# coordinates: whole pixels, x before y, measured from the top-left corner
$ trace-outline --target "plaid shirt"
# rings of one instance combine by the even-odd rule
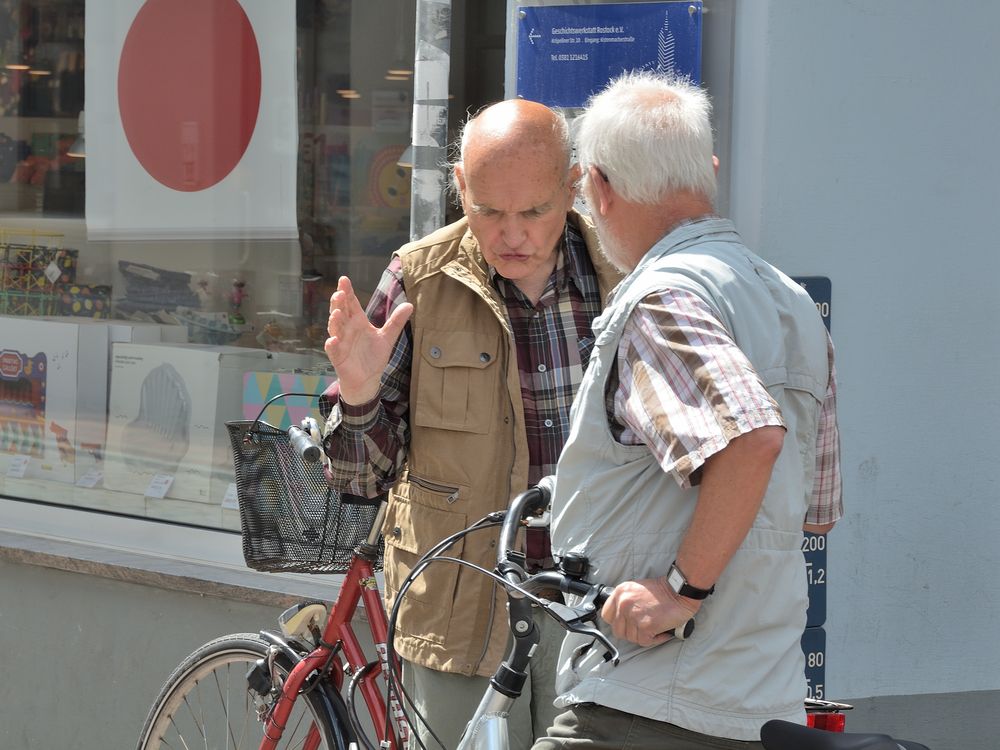
[[[567,223],[555,268],[537,304],[533,304],[514,283],[490,269],[493,283],[504,302],[515,344],[529,454],[529,485],[546,475],[553,473],[569,429],[569,412],[593,347],[592,321],[602,309],[597,277],[582,236]],[[336,409],[327,425],[326,450],[331,460],[330,479],[342,491],[371,498],[384,493],[394,485],[405,459],[408,443],[409,381],[413,353],[411,333],[408,325],[397,344],[382,379],[381,396],[368,404],[352,405],[340,401],[339,418]],[[394,256],[371,299],[366,312],[373,325],[382,326],[392,311],[406,300],[400,260]],[[547,540],[535,535],[528,543],[528,558],[536,564],[550,563]],[[340,395],[335,385],[321,399],[323,414],[328,414]]]
[[[618,349],[617,366],[610,376],[606,407],[615,437],[625,445],[647,444],[665,471],[672,474],[683,488],[699,484],[702,464],[739,435],[767,425],[784,426],[779,407],[770,397],[749,361],[705,302],[692,293],[669,290],[647,296],[636,308],[627,323]],[[841,519],[843,513],[833,345],[828,335],[829,386],[820,415],[816,449],[816,470],[806,523],[825,524]]]

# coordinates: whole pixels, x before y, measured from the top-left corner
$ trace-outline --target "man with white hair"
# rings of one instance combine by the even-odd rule
[[[575,403],[569,437],[558,464],[553,502],[552,544],[556,556],[575,551],[589,558],[591,579],[616,586],[600,615],[622,655],[620,665],[604,662],[588,637],[567,634],[560,656],[557,704],[565,709],[534,750],[635,748],[651,750],[756,746],[762,724],[772,718],[803,721],[806,686],[800,639],[806,622],[807,584],[801,549],[803,529],[824,534],[842,514],[832,346],[815,306],[800,286],[745,247],[731,222],[715,216],[716,172],[708,95],[688,81],[634,72],[617,79],[590,101],[579,125],[577,147],[584,180],[583,191],[607,256],[627,274],[594,324],[597,343]],[[693,617],[697,626],[688,640],[673,640],[667,633]]]

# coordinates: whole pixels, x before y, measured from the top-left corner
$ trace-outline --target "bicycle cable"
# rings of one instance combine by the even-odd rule
[[[323,394],[310,393],[306,392],[287,392],[280,393],[266,401],[261,407],[247,432],[246,438],[249,439],[261,421],[264,414],[268,406],[275,401],[289,396],[298,397],[307,397],[311,399],[319,399]]]
[[[359,680],[365,677],[374,667],[379,666],[379,661],[372,661],[367,664],[356,672],[351,678],[347,686],[347,707],[349,715],[349,720],[353,727],[355,735],[364,745],[367,750],[379,750],[369,740],[362,726],[355,701],[354,694]]]
[[[441,558],[441,554],[458,541],[474,531],[482,530],[502,525],[504,511],[498,511],[489,514],[465,529],[455,533],[437,543],[421,556],[400,585],[387,620],[387,663],[394,666],[397,657],[394,650],[395,625],[402,598],[412,583],[423,571],[429,563],[437,559],[450,560],[458,560],[458,558]],[[413,733],[413,738],[421,750],[428,750],[416,730],[416,724],[411,720],[410,709],[414,713],[421,724],[443,750],[449,750],[434,731],[396,676],[395,669],[390,668],[387,677],[387,703],[392,692],[399,698],[400,708]],[[474,568],[488,572],[470,563]],[[388,725],[388,713],[386,720]]]
[[[460,539],[475,531],[502,525],[504,512],[498,511],[487,515],[471,526],[450,536],[434,546],[420,558],[400,585],[387,621],[387,647],[388,662],[393,665],[395,657],[394,645],[395,625],[402,598],[412,583],[426,568],[431,562],[451,562],[470,568],[500,584],[506,591],[515,590],[533,603],[541,607],[549,616],[553,616],[546,607],[546,601],[493,571],[459,558],[444,556],[442,553]],[[406,706],[409,705],[421,723],[442,749],[448,750],[415,705],[405,689],[396,678],[394,670],[391,670],[387,680],[389,687],[400,699],[400,707],[406,720],[413,728],[415,741],[422,750],[428,749],[417,733]]]

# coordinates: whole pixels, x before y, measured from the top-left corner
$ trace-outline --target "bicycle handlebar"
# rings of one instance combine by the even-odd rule
[[[542,478],[536,486],[529,488],[515,497],[504,515],[504,519],[500,534],[497,556],[498,568],[503,568],[510,559],[511,553],[516,554],[515,547],[516,535],[521,522],[528,517],[546,509],[551,499],[551,494],[554,488],[554,476],[550,475]],[[519,581],[512,579],[507,579],[514,583]]]
[[[312,439],[310,435],[298,426],[293,425],[288,430],[289,439],[292,446],[305,462],[310,463],[315,463],[319,460],[321,452],[320,448]]]
[[[503,516],[498,553],[497,570],[510,585],[508,592],[511,597],[523,596],[519,590],[530,594],[545,589],[556,589],[565,594],[572,594],[582,599],[574,608],[557,602],[544,603],[544,608],[570,631],[594,636],[609,649],[609,656],[617,662],[617,650],[600,630],[592,624],[615,587],[584,580],[588,567],[584,559],[574,559],[573,572],[567,571],[566,556],[561,562],[561,571],[542,571],[529,576],[524,569],[525,556],[514,548],[518,528],[526,518],[547,509],[555,483],[553,476],[546,476],[535,486],[516,496]],[[691,617],[681,627],[665,631],[676,640],[686,640],[695,630],[695,621]]]
[[[320,433],[318,424],[314,418],[308,417],[302,420],[301,426],[292,425],[287,431],[290,443],[295,450],[306,463],[315,463],[319,461],[322,455],[322,449],[319,442]]]

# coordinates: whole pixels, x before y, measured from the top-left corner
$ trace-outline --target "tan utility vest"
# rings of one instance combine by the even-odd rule
[[[391,607],[401,583],[421,555],[440,540],[463,529],[493,511],[507,507],[510,498],[526,488],[529,459],[515,346],[503,301],[490,283],[489,271],[465,218],[399,250],[406,296],[415,308],[410,323],[414,340],[410,390],[410,446],[398,481],[391,492],[384,532],[386,544],[385,565],[387,607]],[[440,562],[429,565],[412,583],[399,608],[395,647],[406,660],[441,671],[475,675],[491,675],[504,655],[509,635],[506,624],[505,595],[485,576],[457,563]],[[496,561],[497,529],[473,532],[446,552],[492,571]],[[620,276],[598,252],[596,235],[587,220],[572,211],[568,218],[584,237],[605,298]]]

